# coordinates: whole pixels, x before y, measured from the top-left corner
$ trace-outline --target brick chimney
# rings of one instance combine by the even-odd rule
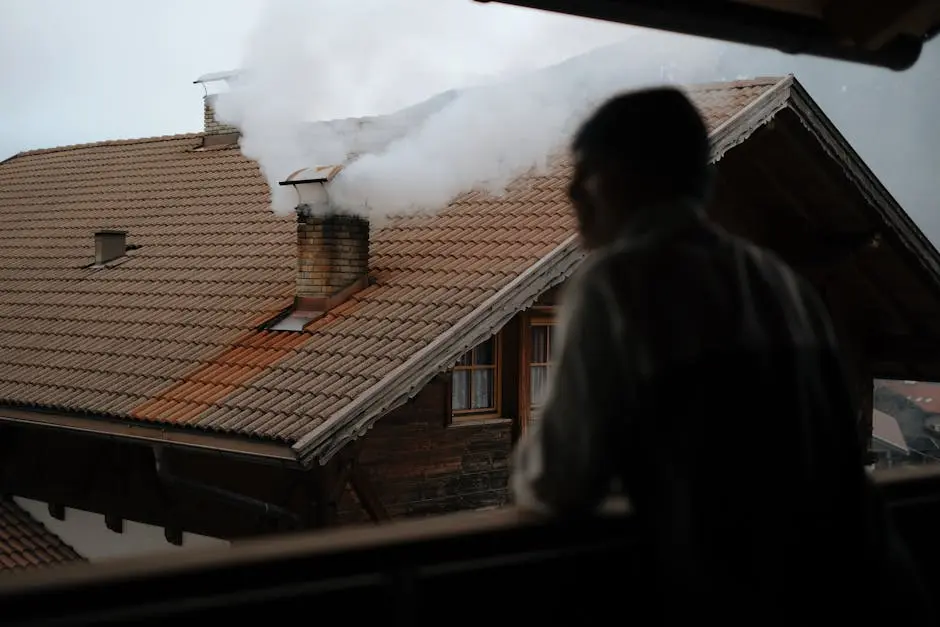
[[[368,285],[369,241],[369,221],[360,217],[332,212],[323,213],[315,212],[310,205],[303,204],[297,207],[297,264],[295,309],[300,310],[325,312],[343,302],[356,292]]]
[[[238,134],[239,130],[233,126],[225,124],[217,120],[215,115],[214,104],[217,94],[204,95],[204,132],[208,135],[225,135]]]
[[[215,111],[216,100],[219,94],[218,89],[226,89],[229,84],[239,76],[239,71],[212,72],[199,77],[194,83],[203,85],[204,91],[204,129],[203,148],[207,147],[233,144],[237,142],[239,135],[239,131],[236,127],[222,123],[217,119]]]

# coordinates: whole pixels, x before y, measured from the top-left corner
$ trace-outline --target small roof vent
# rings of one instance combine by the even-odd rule
[[[126,232],[117,230],[103,230],[95,233],[95,265],[99,266],[124,256],[127,250],[126,239]]]

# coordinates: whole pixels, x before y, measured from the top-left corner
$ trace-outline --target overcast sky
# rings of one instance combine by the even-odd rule
[[[202,88],[192,83],[200,74],[239,67],[251,45],[259,19],[291,20],[290,12],[266,13],[267,1],[255,0],[0,0],[0,160],[26,149],[110,139],[170,134],[200,130]],[[309,0],[294,19],[310,28],[311,49],[323,60],[309,70],[329,75],[331,94],[313,107],[317,117],[342,117],[390,111],[447,89],[501,74],[548,65],[598,46],[629,38],[635,29],[468,0]],[[934,42],[914,71],[898,73],[727,45],[716,66],[715,79],[794,72],[935,243],[940,238],[940,118],[935,111],[940,98],[940,42]],[[682,45],[683,38],[664,34],[664,42]]]

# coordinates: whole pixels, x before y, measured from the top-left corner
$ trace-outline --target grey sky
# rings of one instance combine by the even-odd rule
[[[253,31],[268,4],[262,0],[0,0],[0,159],[28,149],[99,140],[190,132],[201,128],[201,88],[191,83],[201,73],[238,67],[251,44]],[[635,29],[467,0],[309,0],[296,19],[309,26],[311,46],[324,60],[310,71],[326,73],[331,94],[312,108],[318,117],[340,117],[384,112],[414,102],[439,91],[498,74],[547,65],[595,47],[630,37]],[[940,44],[933,43],[916,69],[900,74],[874,69],[724,45],[715,79],[794,72],[927,233],[940,241],[940,175],[940,119],[933,110],[940,97]],[[291,19],[289,13],[268,18]]]
[[[0,159],[25,149],[108,139],[197,131],[201,125],[201,88],[191,82],[203,73],[239,67],[267,1],[261,0],[0,0]],[[324,69],[337,87],[334,99],[317,107],[324,116],[347,117],[399,106],[484,76],[548,64],[622,37],[623,27],[592,23],[589,38],[578,41],[578,27],[587,21],[496,5],[480,5],[467,0],[358,0],[354,2],[310,0],[303,18],[313,18],[310,29],[312,43],[330,57]],[[560,29],[570,32],[563,43],[553,36]]]

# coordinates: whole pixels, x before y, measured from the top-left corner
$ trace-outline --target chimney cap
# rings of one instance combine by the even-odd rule
[[[293,185],[293,186],[310,183],[326,183],[331,181],[342,169],[343,165],[325,165],[299,169],[289,175],[284,181],[280,181],[278,185]]]
[[[222,71],[207,73],[197,78],[194,82],[194,84],[203,84],[222,80],[229,81],[237,78],[240,73],[240,70],[230,70],[226,71]]]

